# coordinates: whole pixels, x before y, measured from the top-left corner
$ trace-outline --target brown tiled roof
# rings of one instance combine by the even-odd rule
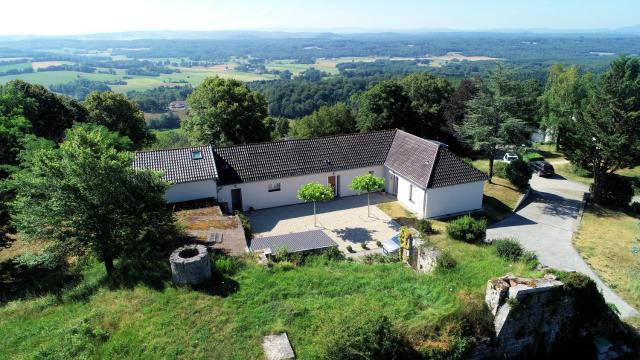
[[[438,144],[399,130],[396,135],[390,149],[384,165],[400,175],[423,187],[427,186],[438,151]]]
[[[454,154],[447,148],[441,145],[435,163],[427,188],[435,188],[479,181],[483,181],[487,179],[487,175],[468,164],[463,160]]]
[[[143,152],[137,152],[133,167],[152,169],[162,171],[166,180],[176,183],[211,179],[216,179],[220,185],[266,180],[382,165],[386,166],[396,173],[425,188],[440,187],[484,180],[486,175],[465,162],[449,151],[445,145],[418,137],[400,130],[387,130],[385,131],[331,136],[309,139],[289,140],[215,148],[204,146]],[[203,159],[193,160],[190,154],[196,150],[202,151]]]
[[[485,180],[486,175],[465,162],[450,151],[447,146],[438,142],[424,139],[398,129],[384,165],[394,172],[425,188],[433,188]]]
[[[366,167],[371,166],[382,165],[387,157],[387,153],[394,138],[396,130],[330,136],[308,139],[288,140],[264,143],[246,144],[214,149],[216,166],[219,174],[220,184],[229,184],[264,180]]]
[[[163,172],[163,179],[173,183],[179,183],[204,180],[217,179],[216,168],[214,162],[214,158],[211,146],[199,146],[175,149],[137,152],[133,163],[133,168],[144,169],[150,169]],[[192,159],[192,151],[202,151],[202,158],[196,160]]]

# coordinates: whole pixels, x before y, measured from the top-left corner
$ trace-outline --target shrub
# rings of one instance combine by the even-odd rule
[[[497,255],[504,259],[513,261],[519,259],[523,254],[523,250],[520,244],[516,241],[512,239],[501,239],[494,241],[494,243],[496,249]]]
[[[291,270],[295,268],[295,266],[292,262],[286,261],[281,261],[274,264],[273,269],[277,271],[287,271]]]
[[[628,178],[614,174],[607,174],[604,179],[604,187],[601,200],[603,204],[612,205],[610,206],[628,207],[634,194],[634,192],[632,184]],[[593,184],[591,187],[591,191],[593,191]]]
[[[495,162],[494,163],[494,168],[493,166],[494,175],[501,178],[506,178],[506,170],[508,166],[508,164],[502,161],[497,161]]]
[[[434,232],[433,226],[431,221],[426,219],[421,219],[417,221],[416,225],[416,229],[422,234],[433,234]]]
[[[532,251],[524,251],[520,259],[524,262],[528,264],[531,269],[535,269],[539,264],[539,262],[536,254]]]
[[[279,262],[288,260],[288,254],[289,256],[288,250],[286,246],[282,246],[278,247],[273,255],[274,260]]]
[[[344,260],[345,258],[344,254],[337,247],[333,247],[327,248],[323,253],[325,257],[329,260],[339,261],[340,260]]]
[[[243,228],[246,239],[249,240],[253,238],[253,235],[251,225],[248,216],[246,216],[243,212],[237,211],[235,213],[239,218],[241,222],[241,224]]]
[[[352,247],[351,245],[347,245],[346,248],[347,251],[351,253],[352,253],[354,252]]]
[[[380,248],[384,247],[383,246],[382,242],[378,240],[376,240],[376,246]]]
[[[364,250],[368,249],[367,246],[367,244],[363,242],[363,243],[360,244],[362,249],[366,249]]]
[[[447,232],[451,238],[468,242],[480,242],[485,239],[486,231],[486,219],[475,219],[467,214],[466,216],[461,217],[454,220],[448,225]]]
[[[441,252],[441,254],[437,257],[436,264],[436,269],[439,270],[447,270],[455,268],[457,266],[457,262],[450,252],[446,250],[445,250]]]
[[[400,259],[394,256],[386,256],[382,254],[367,254],[363,256],[363,263],[367,264],[382,263],[391,263],[398,262],[401,260]]]
[[[509,180],[512,184],[522,189],[527,188],[529,184],[529,181],[532,175],[532,171],[528,164],[523,161],[518,159],[511,162],[506,168],[505,174],[505,178]]]
[[[609,312],[610,310],[606,304],[603,297],[594,281],[586,275],[575,272],[561,272],[557,275],[559,281],[563,282],[565,291],[574,296],[576,310],[578,317],[582,316],[582,320],[588,321],[592,319],[598,319],[604,314]]]

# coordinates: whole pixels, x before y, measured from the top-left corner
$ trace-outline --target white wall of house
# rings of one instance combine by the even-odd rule
[[[236,210],[231,208],[231,190],[237,188],[241,189],[243,210],[247,211],[251,206],[254,210],[300,203],[303,202],[297,198],[298,189],[303,185],[312,182],[318,182],[324,184],[328,184],[328,177],[332,175],[338,175],[338,179],[339,196],[343,197],[359,194],[348,188],[354,177],[366,174],[371,171],[377,176],[384,177],[384,169],[382,165],[363,168],[316,174],[276,179],[264,181],[251,182],[221,186],[218,190],[218,201],[222,203],[227,203],[230,210]],[[278,183],[280,190],[269,192],[269,187],[273,187]]]
[[[450,186],[438,188],[433,188],[427,189],[426,196],[426,212],[425,217],[436,217],[444,215],[464,212],[476,210],[482,208],[483,192],[484,181],[475,182]]]
[[[215,180],[205,180],[203,181],[198,181],[174,184],[169,187],[165,193],[165,198],[168,203],[173,203],[208,198],[216,198],[216,189],[217,185]]]
[[[424,217],[425,199],[425,190],[402,176],[398,175],[398,186],[396,196],[398,201],[406,207],[416,213],[420,217]],[[390,182],[390,176],[388,180]]]

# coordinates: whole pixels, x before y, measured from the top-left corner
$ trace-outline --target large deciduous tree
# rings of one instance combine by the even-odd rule
[[[329,185],[322,184],[313,182],[301,186],[298,191],[298,198],[306,202],[313,201],[314,222],[314,226],[316,226],[316,202],[322,202],[332,200],[334,197],[334,192],[333,188]]]
[[[456,127],[457,132],[476,150],[481,150],[489,156],[489,182],[493,175],[493,167],[494,159],[497,153],[498,146],[503,145],[520,144],[526,140],[527,125],[525,121],[516,117],[518,110],[517,98],[514,93],[518,89],[514,85],[512,74],[499,66],[490,76],[487,82],[483,83],[478,95],[467,103],[468,112],[462,124]]]
[[[88,121],[104,126],[108,129],[128,138],[131,140],[133,149],[139,149],[153,141],[153,135],[147,130],[145,121],[144,114],[136,103],[130,100],[123,95],[111,92],[92,92],[85,100],[84,104],[88,112]]]
[[[449,98],[454,91],[449,81],[444,78],[434,76],[426,72],[410,74],[400,81],[410,101],[415,117],[416,122],[411,127],[407,129],[416,135],[432,139],[445,140],[446,123],[444,116],[444,111]]]
[[[21,109],[24,116],[31,124],[31,131],[35,136],[42,137],[58,142],[62,140],[65,130],[69,128],[76,122],[80,122],[85,121],[87,114],[83,106],[77,101],[70,98],[55,94],[40,85],[35,85],[19,80],[14,80],[6,84],[3,92],[12,98],[14,106]]]
[[[365,132],[397,128],[412,132],[416,129],[415,116],[411,106],[411,101],[405,92],[404,88],[396,81],[384,81],[374,86],[370,89],[357,97],[358,109],[356,120],[356,127],[361,132]]]
[[[385,185],[385,181],[383,177],[378,177],[372,174],[367,174],[355,177],[352,181],[350,185],[350,189],[360,192],[367,192],[367,216],[370,216],[370,193],[372,192],[379,191],[383,189]]]
[[[562,144],[564,135],[573,120],[578,117],[587,96],[587,85],[590,80],[590,76],[581,76],[578,69],[575,65],[566,68],[560,64],[555,64],[550,67],[544,92],[539,99],[540,114],[542,117],[540,125],[545,129],[548,130],[555,139],[556,145],[556,150],[558,150]]]
[[[11,184],[17,195],[12,205],[14,212],[14,222],[23,241],[43,240],[48,243],[47,251],[59,258],[65,258],[70,255],[84,255],[91,254],[104,262],[108,275],[113,274],[114,260],[125,255],[129,258],[140,258],[161,244],[157,238],[173,229],[173,217],[164,200],[163,195],[167,185],[158,173],[147,171],[139,171],[132,168],[133,154],[117,150],[128,145],[129,140],[95,124],[84,124],[75,126],[67,131],[65,141],[57,148],[50,146],[32,150],[22,164],[23,169],[12,175]]]
[[[266,100],[260,93],[252,91],[242,82],[230,79],[222,79],[218,77],[209,77],[188,96],[189,112],[189,117],[183,121],[182,125],[195,141],[220,145],[238,144],[242,143],[266,141],[270,139],[270,135],[265,126],[264,121],[267,117],[268,113]]]
[[[332,106],[322,106],[320,109],[296,122],[291,134],[297,138],[308,138],[331,135],[352,133],[356,131],[355,120],[348,107],[343,103],[338,103]]]
[[[591,88],[589,99],[580,116],[570,123],[569,130],[565,135],[565,153],[572,162],[588,167],[592,171],[594,180],[592,191],[593,200],[597,202],[601,201],[607,185],[606,180],[609,175],[621,168],[637,166],[640,162],[640,60],[633,58],[622,56],[611,63],[609,68],[600,78],[596,86]]]

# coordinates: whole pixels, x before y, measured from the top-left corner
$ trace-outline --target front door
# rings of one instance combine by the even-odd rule
[[[394,174],[390,174],[390,189],[389,193],[395,195],[397,194],[398,186],[398,177]]]
[[[232,211],[243,211],[242,202],[242,196],[241,189],[232,189],[231,192],[231,199]]]
[[[335,197],[339,197],[339,178],[337,175],[333,175],[328,177],[328,184],[333,188],[334,194]]]

